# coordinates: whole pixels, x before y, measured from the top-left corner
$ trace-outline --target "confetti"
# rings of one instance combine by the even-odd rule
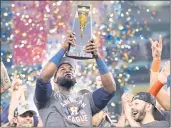
[[[85,1],[45,1],[41,2],[37,1],[30,1],[26,2],[18,1],[13,1],[9,6],[1,8],[2,16],[1,27],[1,37],[3,42],[11,45],[12,47],[10,52],[5,51],[1,51],[1,55],[3,62],[9,64],[10,76],[13,76],[13,72],[17,70],[21,77],[28,86],[35,87],[35,83],[36,77],[46,62],[59,50],[61,41],[62,42],[66,35],[67,30],[71,29],[72,27],[74,16],[74,10],[77,4],[81,4]],[[112,73],[121,86],[126,86],[129,84],[136,88],[136,81],[130,80],[131,74],[134,70],[138,72],[141,68],[137,66],[133,69],[128,69],[129,65],[134,62],[135,59],[134,54],[131,54],[137,42],[132,38],[136,37],[144,41],[147,37],[142,32],[150,32],[149,22],[144,16],[142,27],[139,22],[133,14],[133,10],[136,14],[140,15],[144,13],[150,15],[150,19],[158,21],[158,23],[162,22],[161,18],[156,19],[158,12],[153,3],[154,9],[147,7],[140,7],[136,5],[136,9],[129,8],[125,10],[122,8],[124,4],[128,4],[130,1],[88,1],[92,6],[92,15],[94,36],[99,45],[99,52]],[[83,87],[93,90],[101,87],[96,82],[96,78],[99,74],[97,67],[96,62],[91,60],[85,60],[79,63],[80,66],[77,70],[77,80],[76,91]],[[1,98],[4,99],[9,98],[10,94]],[[113,102],[112,106],[116,106]],[[130,91],[130,88],[126,89]]]

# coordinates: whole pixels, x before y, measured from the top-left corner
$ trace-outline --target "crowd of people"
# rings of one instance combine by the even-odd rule
[[[9,104],[1,110],[1,127],[5,127],[9,126],[14,127],[47,127],[51,126],[60,127],[127,127],[125,126],[134,127],[169,127],[170,125],[170,61],[168,61],[163,65],[160,71],[162,48],[162,36],[159,36],[159,41],[154,41],[150,39],[153,59],[150,72],[151,72],[150,79],[149,88],[147,92],[139,92],[135,94],[125,93],[122,96],[122,112],[119,118],[118,122],[113,122],[110,117],[106,106],[112,98],[116,96],[117,86],[114,77],[101,57],[98,51],[97,43],[94,39],[90,39],[84,49],[84,52],[91,53],[96,61],[97,67],[99,71],[98,81],[100,81],[99,88],[92,92],[85,89],[80,90],[78,93],[73,92],[74,85],[77,83],[76,76],[76,67],[77,63],[75,59],[66,57],[65,54],[69,46],[75,46],[75,35],[72,31],[66,37],[66,38],[61,44],[61,48],[49,61],[42,69],[39,76],[37,76],[34,96],[33,100],[38,110],[35,110],[25,97],[25,92],[27,92],[27,86],[22,84],[22,82],[15,74],[11,83],[6,69],[1,60],[1,94],[3,94],[6,90],[11,89],[11,99]],[[167,84],[169,91],[162,87]],[[52,90],[52,82],[55,87]]]

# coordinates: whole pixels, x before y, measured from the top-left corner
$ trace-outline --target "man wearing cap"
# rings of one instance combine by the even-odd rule
[[[169,125],[167,121],[158,121],[156,120],[162,116],[160,112],[156,107],[156,101],[155,99],[150,93],[146,92],[138,92],[133,98],[131,103],[129,103],[127,102],[124,109],[125,111],[125,116],[128,121],[130,126],[133,127],[156,127],[154,126],[161,127],[169,127]]]
[[[62,43],[61,48],[57,54],[53,57],[49,61],[42,70],[37,80],[36,85],[34,100],[39,112],[40,116],[45,127],[49,126],[62,127],[92,127],[92,115],[96,114],[106,106],[109,101],[113,96],[116,89],[115,83],[111,73],[105,63],[104,63],[97,50],[97,46],[92,38],[85,47],[85,52],[93,54],[97,64],[100,74],[102,81],[103,87],[89,94],[84,95],[82,97],[72,93],[72,89],[76,83],[75,71],[76,69],[76,63],[74,59],[63,57],[69,46],[75,46],[75,33],[69,33],[66,38],[66,40]],[[51,85],[50,80],[54,75],[54,80],[53,80],[55,84],[58,88],[58,92],[54,92]]]
[[[20,105],[15,109],[13,118],[12,119],[9,123],[2,125],[2,127],[8,126],[15,127],[33,127],[34,125],[34,121],[33,116],[36,116],[37,115],[35,110],[33,109],[29,103],[26,102]]]
[[[150,86],[148,90],[148,92],[152,94],[156,98],[158,105],[159,106],[163,108],[160,110],[163,115],[163,117],[160,117],[160,120],[164,120],[168,122],[170,125],[170,86],[170,63],[169,61],[165,62],[160,72],[161,60],[162,50],[163,44],[163,40],[161,34],[159,37],[159,40],[154,41],[151,39],[150,38],[152,53],[153,60],[152,62],[150,72]],[[167,85],[167,91],[162,87],[165,86],[166,83]],[[164,97],[164,101],[163,99]]]
[[[170,94],[169,96],[170,88],[168,92],[167,92],[163,87],[166,83],[168,87],[170,85],[169,81],[170,69],[170,61],[165,62],[165,63],[162,67],[161,71],[160,72],[161,62],[161,57],[162,53],[163,41],[161,34],[159,37],[159,40],[154,41],[150,38],[152,53],[153,60],[151,65],[150,74],[150,86],[148,90],[148,92],[152,94],[153,95],[164,110],[169,111],[168,115],[170,115]],[[163,96],[166,99],[164,100],[163,101]]]

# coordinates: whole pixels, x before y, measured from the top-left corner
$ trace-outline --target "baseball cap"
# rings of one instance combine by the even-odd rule
[[[142,100],[153,105],[154,107],[153,115],[155,120],[162,120],[163,118],[163,114],[159,111],[161,110],[158,110],[156,106],[156,102],[155,97],[148,92],[140,92],[136,93],[132,100],[133,101],[137,99]]]
[[[76,60],[72,58],[67,57],[63,57],[58,67],[58,68],[63,64],[70,64],[75,70],[76,66]]]
[[[20,116],[21,115],[25,113],[26,112],[30,111],[34,114],[32,115],[37,115],[36,111],[32,108],[31,103],[30,105],[27,101],[26,103],[24,103],[20,105],[15,109],[14,113],[14,117]]]

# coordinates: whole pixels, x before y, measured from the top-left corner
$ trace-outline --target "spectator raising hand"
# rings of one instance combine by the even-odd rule
[[[22,85],[22,80],[18,78],[17,73],[15,72],[12,83],[12,90],[15,91],[13,90],[18,90],[19,86]]]
[[[151,47],[152,51],[152,55],[153,59],[151,67],[150,81],[150,85],[152,85],[156,82],[157,82],[159,70],[160,70],[160,65],[161,61],[160,63],[161,58],[162,48],[162,42],[163,44],[162,40],[162,36],[160,34],[159,39],[159,41],[154,41],[150,38]]]
[[[162,46],[163,42],[162,40],[162,36],[160,34],[159,39],[159,41],[153,41],[150,37],[150,41],[152,50],[153,61],[152,61],[150,77],[150,88],[147,90],[154,96],[155,96],[159,104],[166,110],[170,110],[170,97],[165,89],[162,88],[166,82],[168,74],[170,74],[170,62],[167,62],[163,67],[161,72],[159,73],[161,61]],[[165,97],[165,100],[163,100],[163,97]],[[164,102],[167,101],[169,102]]]
[[[161,60],[159,59],[161,59],[162,47],[162,37],[160,34],[159,39],[159,41],[153,41],[150,37],[151,46],[153,59]]]
[[[15,109],[18,105],[23,103],[24,101],[25,103],[25,94],[24,94],[27,89],[27,86],[25,85],[22,86],[22,80],[18,78],[16,73],[15,73],[13,78],[12,85],[11,99],[9,109],[9,114],[8,118],[9,122],[13,117],[13,114]]]

